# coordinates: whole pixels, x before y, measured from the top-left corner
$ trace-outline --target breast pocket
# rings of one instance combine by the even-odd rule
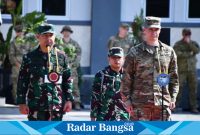
[[[104,76],[103,87],[104,92],[103,92],[105,96],[105,98],[112,98],[112,97],[114,94],[114,77],[110,76]]]
[[[41,64],[37,63],[38,64],[34,64],[30,66],[30,78],[32,82],[38,82],[43,80],[45,73],[44,74],[45,70],[45,69]]]

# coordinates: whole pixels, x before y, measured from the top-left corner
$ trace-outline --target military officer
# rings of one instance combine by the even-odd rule
[[[80,96],[80,92],[78,84],[79,83],[78,72],[78,68],[80,67],[81,53],[81,48],[79,44],[74,40],[71,37],[71,33],[72,35],[73,31],[70,26],[64,26],[61,31],[61,33],[63,36],[63,41],[64,43],[62,47],[69,59],[69,65],[72,71],[73,83],[73,90],[74,102],[73,102],[75,110],[79,110],[81,109],[80,107],[81,101]],[[68,53],[69,52],[71,53]]]
[[[175,103],[178,92],[179,86],[177,68],[177,62],[176,55],[173,49],[167,45],[158,40],[158,39],[160,33],[161,27],[160,23],[161,19],[157,17],[147,16],[149,17],[145,17],[144,25],[143,26],[144,42],[141,43],[131,48],[129,53],[126,57],[125,61],[124,68],[125,73],[122,79],[121,90],[122,98],[126,105],[128,110],[131,115],[131,120],[169,120],[170,118],[171,109],[175,108]],[[166,76],[161,79],[159,79],[162,75]],[[165,82],[165,85],[161,83]]]
[[[11,80],[13,88],[12,87],[12,92],[13,104],[16,104],[16,100],[17,82],[19,70],[22,62],[22,56],[30,51],[31,48],[30,45],[29,45],[25,43],[25,39],[23,30],[23,26],[21,25],[16,25],[14,28],[14,30],[16,34],[15,38],[12,41],[9,48],[9,60],[11,64],[12,68]]]
[[[191,39],[191,30],[187,28],[186,28],[182,30],[182,34],[183,38],[175,43],[174,48],[175,51],[177,55],[177,59],[179,76],[180,85],[180,89],[177,100],[177,107],[180,107],[181,109],[181,104],[182,91],[184,87],[185,82],[187,82],[189,86],[189,94],[190,108],[192,113],[199,113],[198,109],[197,111],[198,106],[197,101],[197,84],[198,86],[197,80],[197,76],[196,65],[197,61],[196,56],[199,52],[200,50],[198,43],[192,40]]]
[[[91,108],[91,112],[90,116],[92,121],[104,121],[123,120],[128,120],[129,116],[125,109],[121,99],[120,92],[120,85],[123,72],[123,71],[122,67],[124,62],[124,56],[123,49],[119,47],[113,47],[108,51],[108,56],[109,66],[102,70],[97,73],[94,80],[92,90]]]
[[[19,109],[22,114],[28,114],[28,120],[34,121],[37,120],[62,120],[63,114],[65,112],[70,112],[72,105],[71,101],[73,101],[72,90],[72,85],[71,72],[68,66],[67,62],[67,58],[63,52],[59,50],[54,46],[55,38],[55,33],[54,26],[50,24],[41,24],[38,28],[37,38],[39,42],[39,47],[35,49],[27,54],[23,56],[23,59],[19,74],[18,80],[17,91],[17,102],[19,105]]]
[[[127,54],[129,50],[133,45],[133,41],[128,37],[129,25],[125,23],[122,23],[119,28],[119,31],[117,35],[115,36],[111,36],[108,42],[108,49],[112,48],[113,47],[119,47],[123,48],[125,55]]]

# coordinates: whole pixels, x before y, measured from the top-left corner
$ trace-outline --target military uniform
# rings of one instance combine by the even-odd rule
[[[93,84],[91,106],[91,112],[90,117],[92,118],[96,118],[97,121],[102,121],[121,120],[128,120],[129,118],[129,116],[127,112],[121,99],[120,92],[120,86],[122,75],[123,74],[122,70],[118,73],[112,70],[109,65],[109,67],[107,67],[103,70],[98,72],[95,76],[95,78]]]
[[[56,114],[52,116],[54,117],[50,117],[46,118],[47,121],[48,119],[57,120],[61,120],[62,118],[63,110],[62,112],[64,102],[67,101],[71,101],[73,100],[72,91],[72,85],[71,72],[67,64],[67,59],[63,53],[59,51],[58,54],[58,59],[60,72],[59,73],[62,77],[59,79],[63,78],[61,84],[47,83],[45,83],[45,75],[47,75],[49,70],[47,66],[48,57],[48,53],[44,53],[40,50],[40,46],[38,48],[23,56],[23,61],[20,69],[18,82],[17,97],[17,103],[20,104],[26,104],[26,101],[27,102],[29,107],[30,111],[28,116],[29,120],[46,120],[42,115],[46,113],[51,112],[49,114]],[[51,53],[51,60],[50,58],[53,67],[57,67],[56,62],[56,56],[53,48],[50,53]],[[27,101],[26,100],[26,93],[27,95]],[[59,118],[57,118],[58,116],[59,114]]]
[[[186,43],[185,41],[181,40],[177,42],[176,42],[174,46],[174,49],[177,55],[178,70],[179,74],[180,89],[179,94],[177,100],[177,106],[180,107],[181,107],[181,103],[182,91],[184,87],[185,82],[187,81],[189,86],[189,94],[190,108],[191,110],[196,109],[198,108],[197,99],[197,84],[198,86],[197,80],[197,76],[196,65],[197,61],[196,56],[199,52],[200,50],[199,46],[197,42],[191,40],[190,43]]]
[[[113,47],[119,47],[123,48],[125,54],[127,54],[129,50],[133,45],[133,40],[130,40],[132,39],[128,37],[128,35],[124,38],[119,37],[118,34],[115,36],[110,37],[109,41],[108,42],[108,49],[112,48]],[[129,27],[128,24],[121,24],[120,27],[122,27],[126,29],[130,28]]]
[[[28,113],[28,120],[62,120],[62,117],[65,110],[64,105],[66,105],[69,110],[71,105],[64,104],[68,101],[73,101],[72,90],[72,83],[71,72],[68,65],[67,58],[64,52],[57,49],[55,45],[51,47],[47,47],[45,51],[42,45],[39,46],[32,51],[28,53],[23,56],[22,64],[20,70],[18,79],[17,92],[17,102],[20,106],[20,109],[24,109],[22,106],[27,103],[29,109]],[[53,25],[49,24],[43,24],[38,27],[39,38],[39,42],[43,43],[43,42],[47,41],[54,40],[51,34],[55,34],[54,30]],[[48,42],[44,43],[48,45]],[[25,111],[20,111],[21,113]]]
[[[26,44],[25,42],[25,38],[22,36],[18,36],[20,37],[15,37],[11,43],[10,45],[9,52],[9,60],[12,66],[12,69],[11,80],[13,88],[12,89],[12,96],[14,100],[14,105],[16,102],[16,96],[17,86],[17,82],[19,71],[22,61],[22,56],[30,51],[31,49],[30,45]]]
[[[72,72],[73,82],[73,93],[75,106],[76,107],[74,108],[79,110],[80,103],[81,103],[80,95],[79,84],[78,86],[79,82],[79,78],[78,69],[80,67],[81,53],[81,48],[79,44],[74,40],[71,37],[67,43],[63,38],[63,45],[59,47],[62,48],[65,52],[68,57],[68,60],[70,68]],[[61,29],[61,33],[65,31],[70,31],[68,32],[73,33],[72,28],[68,26],[64,26],[62,30]],[[76,104],[79,105],[77,108]],[[67,52],[69,53],[66,53]]]
[[[129,115],[126,111],[126,109],[123,102],[122,101],[120,93],[120,88],[121,80],[123,73],[122,64],[123,66],[124,58],[124,53],[122,48],[118,47],[112,47],[108,52],[108,56],[110,65],[103,70],[99,71],[95,76],[92,89],[91,107],[91,111],[90,116],[92,120],[100,121],[127,120],[129,119]],[[119,65],[114,64],[115,62],[119,63]]]
[[[81,55],[81,48],[80,46],[75,40],[71,39],[70,38],[69,42],[66,43],[65,41],[63,46],[64,50],[65,48],[70,47],[70,46],[75,48],[75,55],[71,57],[67,57],[69,58],[68,62],[69,60],[69,65],[72,71],[73,83],[73,90],[74,102],[76,102],[81,103],[80,96],[80,92],[78,84],[78,74],[77,69],[80,65]]]
[[[178,83],[178,75],[177,70],[176,55],[172,48],[168,46],[163,43],[159,42],[160,45],[157,47],[158,51],[158,55],[156,52],[156,48],[150,46],[143,42],[135,47],[131,48],[130,53],[126,57],[124,68],[125,72],[124,76],[122,80],[122,85],[121,89],[122,93],[125,97],[125,101],[127,105],[133,105],[132,120],[161,120],[162,95],[162,90],[157,83],[157,76],[162,72],[166,71],[170,75],[170,79],[169,86],[163,88],[163,101],[164,109],[163,113],[164,120],[168,120],[171,112],[169,108],[170,102],[175,102],[178,91],[179,84]],[[142,114],[146,114],[149,113],[146,117]],[[160,62],[160,68],[159,65],[159,60]],[[157,115],[157,117],[153,116]]]

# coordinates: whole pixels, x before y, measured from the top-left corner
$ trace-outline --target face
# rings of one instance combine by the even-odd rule
[[[148,41],[152,42],[158,40],[160,32],[160,29],[158,28],[144,28],[144,32],[143,30],[145,40]]]
[[[70,37],[71,33],[68,31],[63,31],[62,33],[63,37],[67,38]]]
[[[126,37],[128,34],[128,29],[121,27],[119,29],[119,35],[122,35],[120,36]]]
[[[110,56],[109,58],[108,56],[109,63],[112,68],[117,69],[121,69],[124,63],[124,57],[114,56]]]
[[[188,43],[190,42],[191,36],[192,35],[186,34],[188,35],[184,34],[183,35],[183,40]]]
[[[46,33],[44,34],[39,34],[38,33],[37,38],[39,42],[40,46],[45,46],[45,48],[47,44],[54,44],[55,42],[55,34],[51,33]]]

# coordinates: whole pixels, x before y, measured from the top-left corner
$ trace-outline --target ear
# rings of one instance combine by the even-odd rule
[[[38,34],[37,34],[35,36],[38,40],[40,35]]]
[[[109,56],[107,57],[108,63],[110,66],[110,57]]]

